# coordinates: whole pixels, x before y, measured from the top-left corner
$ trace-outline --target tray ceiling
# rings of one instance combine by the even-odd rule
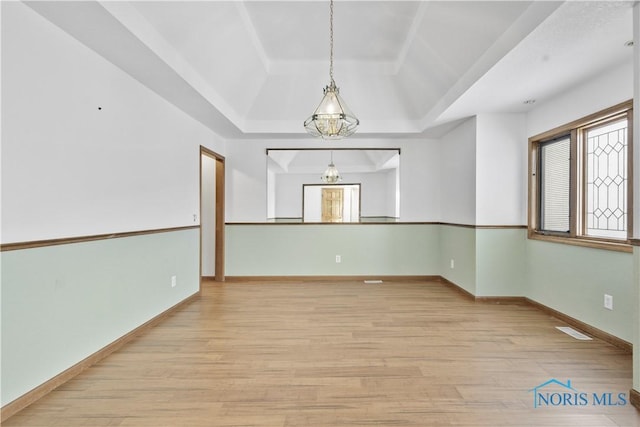
[[[632,2],[468,1],[335,1],[334,76],[344,98],[361,122],[358,137],[384,138],[429,136],[464,118],[482,112],[521,112],[530,107],[522,103],[531,97],[539,100],[567,89],[614,64],[632,60],[633,50],[623,45],[632,38]],[[27,2],[29,6],[197,120],[227,138],[298,138],[305,134],[301,123],[316,107],[328,82],[329,30],[329,10],[327,1],[263,1]]]

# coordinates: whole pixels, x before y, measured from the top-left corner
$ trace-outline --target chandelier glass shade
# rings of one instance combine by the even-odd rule
[[[353,134],[357,129],[359,121],[349,109],[339,93],[339,89],[336,85],[333,76],[333,0],[330,0],[330,67],[329,71],[330,79],[330,84],[323,89],[324,96],[319,105],[311,116],[305,120],[304,125],[307,132],[313,136],[325,139],[340,139]]]
[[[328,167],[322,175],[321,180],[325,183],[330,184],[334,184],[343,180],[333,162],[332,153],[331,154],[331,160]]]
[[[339,89],[332,80],[330,84],[324,88],[324,96],[318,107],[314,112],[304,123],[305,128],[309,134],[326,139],[340,139],[353,134],[358,129],[359,121],[349,109],[340,95]]]

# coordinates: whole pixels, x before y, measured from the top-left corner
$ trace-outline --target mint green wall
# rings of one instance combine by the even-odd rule
[[[476,291],[475,296],[524,296],[527,279],[526,258],[526,252],[527,230],[511,228],[509,229],[476,229]]]
[[[432,274],[438,274],[459,286],[472,294],[476,294],[476,229],[469,227],[464,227],[444,225],[440,227],[440,242],[441,262],[438,272]],[[454,269],[451,268],[451,260],[454,259]]]
[[[235,224],[226,226],[226,267],[225,272],[226,276],[349,275],[424,275],[439,274],[439,227],[435,225],[387,224],[282,225],[278,224],[246,225]],[[343,261],[339,264],[335,262],[335,255],[341,255]]]
[[[518,229],[479,229],[466,227],[443,225],[440,232],[441,240],[440,250],[441,254],[440,275],[476,296],[523,296],[524,286],[527,279],[525,264],[525,250],[526,230]],[[454,262],[454,268],[450,268],[452,258]]]
[[[527,239],[527,230],[517,228],[497,229],[430,224],[376,224],[332,225],[232,224],[226,226],[226,275],[230,276],[397,275],[440,275],[476,296],[521,296],[529,298],[625,340],[632,341],[634,312],[633,261],[631,254]],[[604,292],[614,296],[614,311],[603,309]],[[335,264],[336,254],[342,255],[342,263]],[[450,267],[450,259],[454,259],[454,269]]]
[[[0,254],[2,291],[1,310],[1,400],[3,406],[43,383],[198,291],[199,287],[199,229],[186,230],[6,252]],[[177,287],[171,288],[171,278],[177,275]]]
[[[468,227],[428,224],[280,225],[269,224],[255,225],[243,224],[226,226],[226,272],[227,276],[346,275],[441,275],[477,296],[525,296],[628,341],[633,341],[635,292],[633,286],[633,258],[631,254],[529,240],[522,229],[476,229]],[[180,231],[8,252],[1,253],[2,281],[2,405],[6,404],[100,349],[198,290],[199,231],[192,229]],[[614,296],[614,311],[601,307],[604,292]],[[178,279],[178,286],[171,289],[170,278],[174,274]],[[342,263],[335,264],[335,254],[342,255]],[[453,257],[456,267],[449,267]]]
[[[626,253],[532,240],[527,240],[526,257],[528,280],[525,295],[531,299],[625,340],[633,342],[634,297],[633,280],[633,257],[631,253]],[[613,296],[614,310],[604,309],[603,302],[605,292]]]

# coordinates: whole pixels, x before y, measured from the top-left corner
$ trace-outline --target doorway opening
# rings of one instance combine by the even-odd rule
[[[361,198],[361,184],[303,184],[303,191],[302,222],[360,222],[361,218],[360,210]]]
[[[224,157],[206,148],[201,146],[200,151],[200,268],[201,284],[203,278],[212,278],[216,281],[224,281],[224,227],[225,177],[224,168],[225,162]]]

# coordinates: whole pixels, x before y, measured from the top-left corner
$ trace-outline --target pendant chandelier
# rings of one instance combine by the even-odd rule
[[[333,162],[333,155],[332,157],[333,152],[331,152],[331,159],[330,163],[321,178],[324,183],[330,184],[334,184],[338,182],[342,181],[342,177],[340,176],[338,171]]]
[[[330,84],[323,89],[324,96],[319,105],[312,115],[304,121],[304,126],[308,133],[316,137],[321,137],[324,139],[340,139],[352,135],[356,130],[360,122],[353,114],[347,106],[339,93],[339,89],[336,85],[333,76],[333,0],[330,0],[330,65],[329,70]]]

